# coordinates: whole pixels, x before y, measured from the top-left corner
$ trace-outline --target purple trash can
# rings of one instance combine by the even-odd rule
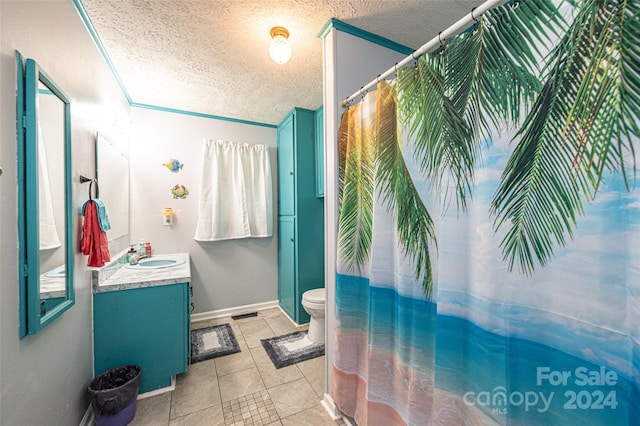
[[[126,425],[134,418],[141,375],[141,367],[134,364],[110,369],[101,374],[92,380],[87,391],[90,397],[96,424],[96,426],[122,426]]]

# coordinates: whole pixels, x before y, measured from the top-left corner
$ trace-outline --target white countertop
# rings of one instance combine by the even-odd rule
[[[156,254],[150,258],[163,258],[181,260],[184,262],[175,266],[155,268],[132,266],[127,265],[123,263],[119,259],[109,264],[102,268],[92,271],[92,279],[93,289],[95,293],[159,286],[189,282],[191,281],[190,266],[190,258],[188,253],[179,253],[175,254]]]
[[[40,274],[40,299],[46,299],[62,297],[66,296],[66,277],[57,278],[53,278],[45,276],[45,274]]]

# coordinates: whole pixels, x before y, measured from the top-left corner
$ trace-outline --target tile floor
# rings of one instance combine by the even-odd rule
[[[226,323],[231,324],[242,352],[192,364],[187,373],[177,376],[175,391],[137,401],[136,415],[130,426],[228,426],[259,425],[282,426],[327,426],[346,425],[341,419],[334,423],[320,404],[324,391],[324,356],[279,369],[275,369],[259,340],[300,330],[277,308],[258,311],[258,316],[236,320],[226,317],[191,324],[193,329]]]

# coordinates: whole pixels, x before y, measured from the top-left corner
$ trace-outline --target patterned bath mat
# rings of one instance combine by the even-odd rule
[[[191,364],[201,361],[235,353],[240,352],[240,348],[234,333],[229,323],[193,330],[191,332]]]
[[[324,343],[313,343],[307,337],[307,331],[299,331],[284,335],[266,339],[261,339],[261,343],[274,365],[277,369],[310,359],[324,355]]]

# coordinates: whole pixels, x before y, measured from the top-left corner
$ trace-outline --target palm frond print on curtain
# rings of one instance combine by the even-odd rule
[[[336,281],[336,321],[332,395],[339,408],[362,425],[493,424],[524,425],[569,424],[594,425],[632,425],[640,415],[640,258],[636,242],[640,237],[640,196],[636,190],[636,151],[640,136],[640,0],[520,0],[486,12],[472,29],[451,39],[440,50],[420,57],[414,66],[398,70],[395,81],[378,83],[378,89],[344,111],[338,133],[339,183],[338,270]]]
[[[341,155],[339,159],[340,193],[340,219],[338,236],[339,257],[345,261],[349,269],[361,271],[370,255],[372,235],[374,196],[374,185],[378,186],[383,203],[398,218],[397,225],[398,237],[406,253],[415,260],[415,278],[422,278],[422,287],[426,295],[431,294],[433,284],[429,248],[429,243],[435,243],[433,222],[416,189],[402,157],[397,130],[395,101],[388,84],[381,82],[374,107],[367,110],[357,105],[344,112],[339,131],[339,143]]]

